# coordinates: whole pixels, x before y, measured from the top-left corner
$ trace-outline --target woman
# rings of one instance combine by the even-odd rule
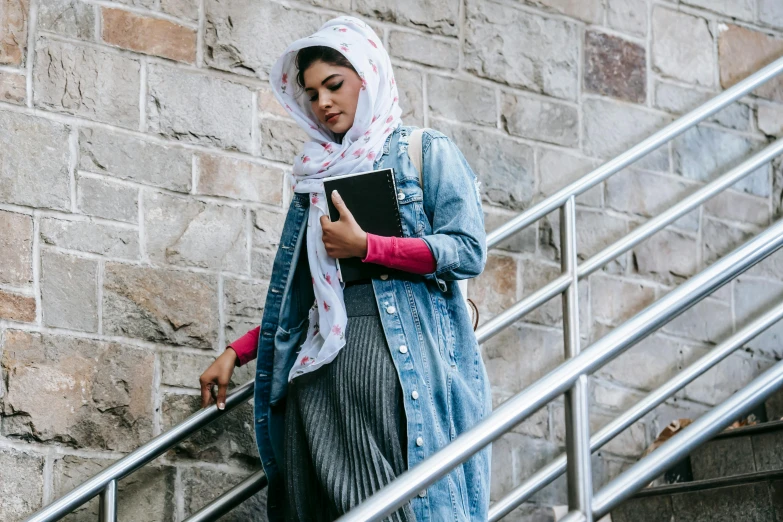
[[[455,281],[480,275],[486,261],[484,221],[475,175],[454,143],[441,133],[429,129],[422,137],[424,188],[406,150],[412,127],[402,126],[396,86],[389,58],[374,30],[356,18],[345,16],[328,21],[314,34],[293,43],[273,66],[270,82],[279,101],[311,138],[292,167],[296,183],[273,267],[262,324],[231,345],[201,376],[202,407],[209,405],[212,386],[218,384],[218,407],[222,407],[233,368],[257,358],[254,404],[256,438],[263,467],[269,481],[268,520],[333,521],[412,466],[418,464],[483,418],[492,408],[489,383],[469,317]],[[329,220],[323,185],[326,176],[393,167],[405,238],[384,238],[363,232],[337,194],[333,199],[342,216],[335,223]],[[394,513],[390,520],[407,521],[487,520],[490,451],[487,447]],[[353,257],[403,270],[402,276],[387,276],[342,286],[334,259]]]

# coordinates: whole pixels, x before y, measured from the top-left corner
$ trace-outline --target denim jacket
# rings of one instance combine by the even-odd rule
[[[426,130],[422,138],[424,190],[420,187],[418,173],[407,155],[408,138],[414,127],[400,125],[388,138],[373,168],[394,168],[404,237],[420,237],[428,244],[436,261],[436,272],[408,279],[381,277],[372,281],[383,328],[403,391],[407,428],[407,460],[409,469],[427,458],[488,414],[491,409],[491,389],[468,312],[455,280],[475,277],[482,272],[486,262],[486,241],[483,215],[476,176],[452,140],[438,131]],[[309,206],[308,195],[295,193],[288,211],[274,263],[260,331],[254,397],[255,434],[261,462],[269,482],[267,505],[269,521],[282,520],[284,494],[280,471],[284,450],[284,416],[288,374],[308,327],[308,311],[314,299],[306,255],[301,256]],[[490,473],[490,450],[489,446],[411,500],[417,522],[482,521],[487,519]]]

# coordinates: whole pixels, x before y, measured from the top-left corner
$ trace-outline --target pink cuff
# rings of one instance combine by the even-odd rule
[[[257,357],[258,342],[260,331],[260,326],[257,326],[229,345],[237,354],[238,358],[238,362],[237,366],[241,366],[251,361]]]
[[[417,274],[428,274],[434,272],[437,266],[436,261],[427,243],[422,238],[404,238],[381,236],[367,233],[367,256],[361,261],[373,263]]]

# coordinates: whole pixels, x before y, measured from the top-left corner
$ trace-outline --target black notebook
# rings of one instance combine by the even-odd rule
[[[333,190],[337,190],[359,226],[366,232],[382,236],[390,236],[403,237],[402,227],[393,168],[378,170],[324,178],[325,193],[331,221],[339,220],[339,212],[334,205],[331,198]],[[367,278],[376,278],[383,274],[392,275],[404,272],[372,263],[363,263],[360,257],[338,259],[338,266],[344,283]]]

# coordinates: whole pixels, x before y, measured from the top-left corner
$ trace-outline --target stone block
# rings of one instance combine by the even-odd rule
[[[95,36],[95,10],[94,5],[86,3],[80,0],[43,0],[38,3],[38,13],[37,18],[39,30],[56,33],[74,38],[86,40],[93,40]]]
[[[68,139],[70,129],[62,124],[21,114],[0,111],[0,201],[7,203],[33,207],[70,210],[69,165],[70,153]],[[40,147],[40,143],[47,143],[47,148]]]
[[[665,111],[678,115],[687,113],[701,105],[718,94],[713,92],[706,92],[661,81],[655,81],[655,106]],[[745,103],[735,102],[720,111],[707,120],[729,128],[744,131],[750,130],[750,108]]]
[[[144,196],[144,208],[145,250],[151,259],[161,263],[183,266],[190,266],[243,273],[247,271],[247,239],[245,231],[245,210],[239,207],[211,204],[161,193],[151,193]]]
[[[611,515],[613,522],[650,522],[669,521],[673,520],[671,501],[672,497],[668,495],[655,496],[632,498],[612,510]]]
[[[709,370],[704,374],[684,388],[683,396],[687,399],[699,402],[711,406],[719,404],[748,383],[757,375],[758,371],[757,359],[739,351],[732,354]],[[683,348],[683,366],[689,365],[709,352],[708,348],[692,345]]]
[[[547,405],[538,410],[525,420],[512,428],[512,432],[539,438],[548,438],[549,430],[549,406]],[[493,387],[492,393],[493,409],[494,410],[514,395],[512,392],[505,392]]]
[[[519,261],[521,268],[521,285],[523,289],[522,296],[526,297],[542,288],[552,281],[560,277],[562,273],[559,265],[553,264],[548,264],[536,259],[524,259]],[[552,326],[562,329],[562,300],[560,296],[556,296],[540,307],[527,314],[524,319],[527,322]],[[589,283],[583,279],[578,286],[579,298],[579,330],[582,338],[589,332],[589,325],[588,307],[589,303]]]
[[[652,59],[653,69],[665,76],[675,78],[685,82],[707,86],[714,86],[714,78],[715,62],[713,37],[708,20],[657,6],[653,9],[652,22],[653,39],[652,48]]]
[[[36,302],[34,297],[24,295],[9,291],[0,290],[0,319],[4,319],[13,321],[33,323],[36,319]]]
[[[643,276],[648,276],[666,283],[680,282],[694,275],[699,270],[698,257],[699,245],[696,238],[672,229],[663,229],[633,249],[634,263],[639,274]]]
[[[744,243],[752,237],[753,233],[721,222],[710,219],[704,219],[702,230],[703,252],[703,260],[706,265],[712,264],[716,260],[730,252]]]
[[[214,68],[244,75],[267,79],[273,64],[291,42],[316,32],[326,20],[323,16],[316,13],[299,10],[266,0],[237,0],[229,2],[218,0],[206,0],[204,5],[205,27],[204,32],[204,58],[207,65]]]
[[[783,52],[783,39],[776,39],[764,33],[738,26],[730,25],[722,29],[718,41],[718,55],[721,87],[726,88],[732,86],[751,74],[780,57]],[[778,101],[783,101],[783,78],[778,77],[766,83],[754,92],[757,96]]]
[[[134,58],[94,47],[81,46],[66,42],[41,39],[37,42],[35,65],[33,71],[34,95],[34,105],[40,108],[73,115],[91,120],[137,130],[139,125],[140,62]]]
[[[678,173],[687,178],[700,181],[712,181],[739,164],[764,146],[765,142],[753,140],[744,136],[710,127],[698,126],[689,130],[673,140],[673,153],[674,167]],[[769,185],[769,167],[765,165],[734,185],[735,189],[759,196],[769,196],[771,189]]]
[[[182,484],[185,501],[185,517],[191,516],[215,498],[242,482],[250,474],[235,474],[227,473],[221,469],[213,469],[193,467],[183,468],[182,477]],[[266,509],[267,489],[256,494],[222,517],[222,522],[246,522],[250,520],[266,520]]]
[[[252,240],[254,248],[262,246],[269,247],[276,247],[279,243],[281,237],[286,216],[284,213],[261,209],[253,209],[253,227]]]
[[[449,124],[439,120],[435,125],[442,132],[451,138],[459,148],[482,183],[481,189],[482,197],[485,202],[516,210],[523,210],[529,206],[534,196],[534,179],[533,175],[534,153],[533,148],[510,139],[503,138],[494,133]],[[493,143],[493,147],[486,147],[486,143]]]
[[[24,105],[26,98],[26,77],[22,74],[18,74],[6,71],[0,71],[0,102],[13,103],[11,104]]]
[[[642,393],[631,390],[626,387],[620,386],[601,378],[590,377],[590,388],[592,403],[606,410],[622,412],[626,410],[644,397]]]
[[[267,282],[262,282],[247,280],[228,278],[224,278],[224,293],[223,297],[224,309],[225,314],[231,316],[240,316],[260,320],[262,317],[269,285]]]
[[[457,69],[459,62],[459,49],[457,40],[436,40],[429,36],[418,33],[398,31],[390,31],[389,40],[389,54],[393,57],[426,65],[448,69]]]
[[[671,207],[698,189],[699,185],[677,177],[633,170],[625,170],[609,178],[606,182],[606,203],[607,207],[621,212],[640,215],[646,217],[654,217]],[[699,225],[698,220],[698,211],[694,211],[676,222],[677,226],[690,230],[697,230]]]
[[[394,72],[399,95],[399,105],[402,111],[401,118],[406,124],[419,126],[423,127],[424,123],[423,80],[423,75],[418,71],[395,66]]]
[[[139,189],[134,187],[104,179],[78,175],[76,175],[76,191],[77,207],[81,213],[97,217],[134,224],[138,224],[138,203]]]
[[[451,78],[433,75],[428,75],[427,82],[427,95],[429,111],[434,116],[492,127],[496,127],[497,121],[497,107],[495,90],[482,84]]]
[[[8,379],[8,388],[4,403],[5,421],[2,434],[6,436],[21,436],[39,442],[55,442],[78,448],[90,448],[115,451],[130,451],[152,438],[154,356],[152,352],[115,343],[63,336],[8,330],[5,335],[2,365]],[[14,417],[18,422],[6,422]]]
[[[579,179],[601,165],[599,161],[567,153],[560,150],[546,149],[542,148],[537,151],[538,156],[537,160],[539,172],[539,190],[542,196],[548,197],[569,184]],[[601,183],[590,189],[576,198],[577,204],[595,207],[603,206],[604,183]]]
[[[212,76],[156,64],[150,64],[148,71],[147,116],[147,130],[172,139],[249,153],[251,146],[252,114],[253,107],[251,89],[243,85]],[[202,102],[209,99],[209,103]]]
[[[197,160],[195,193],[199,194],[278,205],[282,205],[283,171],[279,169],[224,156],[197,154]]]
[[[353,4],[353,9],[360,14],[379,20],[417,28],[429,32],[451,36],[457,36],[459,32],[459,8],[460,2],[456,0],[436,0],[424,3],[413,0],[402,0],[395,2],[388,2],[381,0],[356,0]]]
[[[131,6],[153,9],[155,8],[157,3],[156,0],[117,0],[116,3]]]
[[[737,328],[741,328],[747,325],[781,302],[783,295],[783,285],[779,282],[746,277],[740,277],[735,282],[733,288],[735,313]],[[777,360],[783,357],[783,323],[778,322],[748,342],[747,345],[757,352]]]
[[[584,149],[589,155],[608,160],[628,149],[671,122],[672,118],[660,113],[625,104],[602,99],[588,99],[583,102],[583,123]],[[635,163],[635,167],[664,172],[669,172],[669,156],[667,148],[663,147],[652,152]]]
[[[757,125],[758,129],[767,136],[779,137],[783,136],[783,107],[776,105],[759,104],[756,111]]]
[[[603,22],[605,9],[603,3],[599,0],[526,0],[537,6],[541,6],[549,10],[590,23],[599,24]]]
[[[625,236],[628,231],[628,224],[626,220],[603,212],[586,209],[577,209],[576,216],[578,224],[576,228],[577,242],[577,253],[580,260],[587,259],[596,254],[606,247]],[[560,260],[560,217],[558,212],[553,212],[542,221],[541,244],[544,253],[554,260]],[[608,265],[610,271],[623,271],[626,265],[626,258],[622,256]]]
[[[501,100],[501,122],[504,129],[511,135],[571,147],[578,147],[579,135],[579,120],[578,109],[571,105],[552,100],[545,100],[541,98],[512,93],[503,93]]]
[[[734,18],[741,19],[749,21],[753,21],[755,17],[755,4],[754,0],[684,0],[683,3],[689,5],[706,9]]]
[[[553,442],[514,433],[507,433],[493,443],[491,468],[492,472],[492,480],[490,486],[490,498],[494,501],[499,500],[509,493],[515,487],[539,469],[559,455],[559,450]],[[536,500],[543,503],[560,503],[565,493],[565,481],[563,476],[554,483],[535,495]]]
[[[176,460],[191,460],[225,465],[230,464],[251,470],[260,467],[253,428],[253,407],[251,403],[245,403],[204,428],[169,451],[167,456]],[[162,420],[161,424],[164,431],[170,429],[201,409],[201,395],[164,394],[161,410]],[[233,388],[229,387],[229,394]],[[214,498],[214,494],[208,498]]]
[[[758,12],[759,22],[779,28],[783,28],[783,5],[776,0],[758,0]]]
[[[135,182],[187,193],[191,191],[192,173],[192,154],[184,148],[160,145],[130,137],[112,133],[98,129],[80,129],[79,134],[80,160],[79,167],[84,170],[113,176]]]
[[[256,249],[254,248],[251,253],[251,273],[252,277],[262,279],[270,279],[271,277],[274,258],[276,254],[276,248],[265,247],[265,248]]]
[[[767,199],[736,192],[731,191],[725,191],[711,198],[708,202],[704,204],[704,210],[706,215],[749,224],[764,226],[770,224],[771,212]]]
[[[75,250],[118,258],[122,258],[134,260],[139,258],[139,244],[138,239],[139,233],[137,229],[87,221],[70,221],[52,218],[42,218],[40,228],[41,240],[45,244],[71,250]]]
[[[145,522],[151,520],[170,522],[176,521],[176,504],[175,493],[176,469],[171,466],[152,464],[142,468],[118,482],[118,501],[117,506],[118,516],[121,520],[131,522]],[[53,466],[53,494],[57,498],[67,493],[114,463],[114,460],[88,458],[72,455],[62,455],[55,459]],[[99,499],[95,497],[64,518],[68,522],[91,522],[99,518]]]
[[[781,450],[781,433],[778,431],[772,431],[768,433],[763,433],[752,436],[752,442],[755,466],[755,470],[760,472],[767,471],[778,471],[783,469],[783,454]]]
[[[3,0],[2,7],[0,11],[0,65],[20,65],[24,64],[27,46],[29,0]]]
[[[146,16],[116,8],[101,7],[102,23],[102,39],[105,43],[125,49],[182,62],[193,64],[196,58],[196,30],[170,21]]]
[[[537,242],[536,226],[530,226],[518,232],[492,248],[514,252],[520,252],[535,253]],[[484,215],[485,231],[489,233],[514,218],[518,214],[511,212],[502,210],[488,205],[483,205]]]
[[[290,114],[288,112],[279,102],[270,88],[263,87],[258,90],[258,112],[264,114],[270,114],[281,117],[290,118]]]
[[[664,326],[664,331],[690,339],[712,343],[717,343],[725,340],[732,331],[732,313],[730,304],[712,299],[705,299],[696,304]]]
[[[351,0],[307,0],[307,2],[313,5],[326,8],[333,9],[345,12],[349,12],[351,9]]]
[[[655,300],[655,289],[640,282],[635,282],[617,279],[600,275],[595,275],[590,277],[591,295],[591,302],[592,318],[605,324],[613,325],[620,324],[642,310]]]
[[[261,155],[265,158],[291,164],[296,156],[301,153],[303,145],[309,139],[307,135],[294,121],[290,120],[269,119],[263,118],[259,120],[259,131],[260,149]]]
[[[647,0],[609,0],[608,5],[608,20],[609,26],[622,32],[637,36],[646,36],[648,24]]]
[[[470,0],[466,6],[464,57],[464,66],[467,71],[492,80],[559,98],[575,99],[578,91],[579,33],[577,24],[558,19],[547,18],[491,1]]]
[[[217,338],[218,316],[217,282],[214,276],[197,273],[111,263],[105,265],[103,300],[103,321],[105,334],[142,339],[152,342],[186,346],[209,350],[214,349]],[[192,303],[200,303],[196,308]]]
[[[584,86],[587,91],[624,100],[635,103],[644,103],[646,99],[646,55],[644,47],[618,37],[594,31],[587,31],[585,35],[584,64]]]
[[[682,345],[668,338],[658,335],[653,335],[642,340],[598,370],[597,375],[603,377],[630,388],[647,391],[651,391],[667,381],[682,369],[681,359]],[[608,328],[602,327],[598,329],[606,331],[600,337],[608,333]],[[634,456],[641,455],[641,451]]]
[[[602,447],[601,453],[597,454],[594,458],[605,452],[624,457],[637,458],[642,454],[646,446],[646,428],[643,422],[637,422],[619,434]],[[553,407],[553,438],[559,446],[564,447],[566,443],[565,409],[561,403],[555,403]],[[609,423],[614,418],[604,413],[593,410],[589,411],[591,433],[595,433]],[[601,471],[601,466],[595,466],[594,472]]]
[[[750,522],[763,522],[775,520],[775,514],[770,500],[770,494],[767,482],[754,482],[727,487],[707,489],[680,495],[671,495],[671,499],[674,513],[674,520],[701,522],[723,520],[730,520],[740,513],[743,521]]]
[[[44,472],[44,457],[10,448],[1,448],[0,453],[0,482],[3,486],[4,495],[0,495],[0,519],[7,521],[22,520],[33,512],[42,507]]]
[[[31,216],[4,211],[0,211],[0,229],[3,233],[0,237],[0,283],[18,287],[23,287],[31,285],[33,281],[32,264],[33,221]]]
[[[481,275],[468,281],[468,293],[480,310],[481,318],[486,320],[490,317],[500,313],[514,304],[517,300],[518,273],[516,260],[512,257],[490,254],[484,270]]]
[[[44,249],[41,258],[41,302],[44,326],[65,328],[89,332],[98,332],[98,290],[97,286],[98,264],[97,260],[81,258]]]
[[[199,12],[199,7],[198,0],[161,0],[160,5],[160,9],[165,13],[176,17],[194,22],[198,20]]]
[[[516,393],[528,386],[563,362],[564,357],[562,333],[550,328],[520,324],[507,328],[484,344],[484,359],[492,385],[503,391]]]

